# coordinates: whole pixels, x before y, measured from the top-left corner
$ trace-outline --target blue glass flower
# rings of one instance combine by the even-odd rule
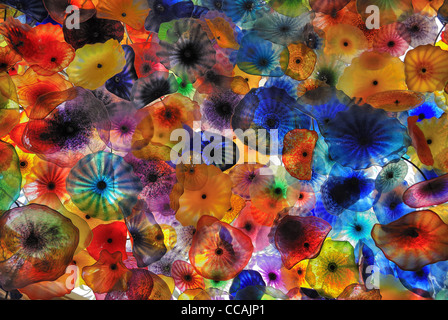
[[[123,158],[117,155],[110,153],[102,151],[90,154],[79,160],[75,166],[71,169],[66,181],[66,188],[74,204],[82,211],[93,217],[107,221],[110,220],[117,220],[122,218],[122,213],[119,206],[128,206],[131,208],[135,205],[138,195],[142,189],[140,179],[134,174],[131,166],[125,162]]]
[[[344,167],[338,164],[335,164],[332,169],[328,178],[321,187],[322,201],[327,211],[332,214],[339,215],[345,210],[357,211],[360,212],[369,210],[375,202],[375,196],[377,192],[375,189],[375,180],[377,173],[375,169],[373,168],[366,170],[354,170],[348,167]]]
[[[125,53],[126,64],[122,71],[113,77],[106,81],[105,86],[107,90],[114,94],[123,99],[130,100],[131,91],[135,81],[138,79],[134,66],[134,62],[135,54],[131,46],[127,45],[123,45],[122,47]]]
[[[287,92],[290,97],[297,99],[297,86],[299,85],[300,81],[293,79],[288,76],[284,75],[280,77],[269,77],[264,86],[265,87],[276,87],[282,89],[283,89]]]
[[[417,271],[405,271],[401,269],[397,266],[395,270],[398,278],[403,285],[409,290],[420,296],[427,298],[433,297],[434,290],[430,281],[429,282],[430,270],[430,266],[428,265]]]
[[[338,240],[349,241],[352,245],[354,247],[360,243],[364,243],[371,247],[376,247],[371,237],[371,231],[375,223],[379,223],[375,215],[371,210],[364,212],[355,212],[345,211],[339,216],[337,221],[333,229],[334,237]]]
[[[398,186],[392,190],[388,192],[382,192],[376,204],[372,207],[380,224],[387,224],[398,219],[408,213],[415,211],[415,209],[409,207],[404,203],[402,198],[404,192],[408,189],[407,183],[403,183]]]
[[[309,118],[298,110],[296,101],[287,94],[285,90],[274,87],[265,88],[265,86],[257,89],[252,89],[238,104],[235,109],[231,124],[235,134],[239,139],[253,149],[265,154],[270,154],[272,148],[275,153],[279,155],[283,147],[283,139],[288,131],[298,128],[305,128],[309,127]],[[271,135],[272,132],[276,132],[277,136]],[[274,149],[276,143],[278,148]]]
[[[280,63],[281,59],[288,61],[287,57],[288,53],[284,46],[278,45],[257,36],[255,32],[250,32],[243,36],[237,55],[237,64],[240,69],[248,74],[264,76],[276,77],[284,75],[283,69]]]
[[[424,119],[429,119],[434,117],[438,118],[442,117],[441,116],[444,112],[443,110],[439,108],[435,102],[428,101],[415,108],[408,111],[409,116],[418,116],[418,118],[417,122],[419,122]]]
[[[151,9],[147,18],[146,18],[144,26],[147,31],[158,32],[161,24],[167,22],[178,19],[183,18],[191,17],[194,9],[194,5],[192,1],[172,0],[148,0],[148,4],[150,9]]]
[[[232,284],[229,290],[229,292],[233,298],[234,297],[238,291],[243,289],[249,286],[253,286],[257,285],[266,286],[266,285],[263,279],[258,271],[252,270],[243,270],[233,280]]]
[[[376,109],[368,105],[359,106],[355,105],[344,111],[338,112],[328,123],[324,133],[324,137],[329,146],[329,151],[333,159],[344,166],[348,166],[354,169],[363,169],[375,165],[382,166],[392,161],[397,160],[404,154],[411,143],[411,140],[407,133],[407,128],[401,124],[396,118],[391,118],[383,109]]]
[[[332,87],[326,87],[322,86],[309,91],[298,99],[299,109],[306,114],[307,114],[316,120],[321,134],[325,135],[326,129],[328,124],[339,112],[347,110],[349,106],[353,105],[351,99],[342,92]]]
[[[313,152],[313,170],[323,175],[328,175],[335,162],[331,157],[328,151],[328,145],[320,134]]]
[[[223,3],[222,9],[226,14],[233,22],[237,24],[242,25],[249,27],[259,17],[261,13],[268,10],[264,4],[262,0],[224,0]]]

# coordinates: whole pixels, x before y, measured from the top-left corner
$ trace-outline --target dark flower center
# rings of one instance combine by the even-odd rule
[[[244,3],[244,9],[248,11],[250,11],[254,9],[254,3],[252,1],[248,1]]]
[[[215,254],[218,255],[222,255],[224,253],[223,249],[219,248],[218,247],[215,251]]]
[[[41,238],[33,231],[27,236],[27,237],[25,240],[24,247],[29,249],[36,250],[41,249],[43,246],[43,242]]]
[[[49,182],[47,186],[47,189],[50,190],[54,190],[56,186],[54,182]]]
[[[103,65],[99,63],[97,64],[97,68],[102,68]]]
[[[207,195],[206,194],[202,194],[201,197],[202,199],[206,199],[207,197]]]
[[[395,42],[393,41],[389,41],[387,44],[388,48],[389,46],[390,48],[395,46]]]
[[[415,227],[414,229],[413,227],[406,229],[404,232],[405,235],[409,237],[416,238],[420,235],[419,234]]]
[[[363,228],[359,225],[355,225],[354,228],[357,232],[360,232],[362,229]]]
[[[178,54],[179,60],[180,58],[181,63],[187,66],[193,66],[198,62],[200,58],[198,50],[195,47],[194,43],[186,43],[180,50]]]
[[[113,239],[112,238],[108,238],[107,241],[109,244],[113,242]]]
[[[376,86],[377,84],[378,86],[378,81],[376,80],[375,80],[371,83]]]
[[[184,279],[187,283],[188,282],[192,281],[192,276],[188,274],[184,276]]]
[[[110,267],[111,270],[116,270],[117,269],[117,265],[115,264],[111,264]]]
[[[105,189],[106,189],[107,185],[105,181],[102,180],[97,182],[97,186],[98,190],[102,190],[101,191]]]
[[[252,224],[250,222],[246,222],[244,226],[244,229],[248,231],[251,231],[252,228]]]
[[[153,183],[157,181],[158,180],[158,176],[155,174],[149,174],[147,177],[147,179],[148,181]]]
[[[337,269],[337,265],[333,262],[332,262],[328,264],[328,271],[333,272],[335,272]]]
[[[274,189],[274,193],[278,195],[282,194],[283,193],[281,188],[279,187],[278,187]]]
[[[271,272],[268,274],[268,276],[269,280],[274,281],[277,279],[277,275],[275,273]]]
[[[418,116],[418,119],[421,120],[425,119],[425,115],[422,113],[421,112]]]

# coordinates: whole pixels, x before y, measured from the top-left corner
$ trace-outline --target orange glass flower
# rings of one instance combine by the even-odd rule
[[[380,92],[394,90],[406,90],[404,66],[403,62],[397,57],[386,56],[378,54],[372,54],[368,52],[364,52],[361,56],[353,59],[351,65],[346,67],[336,86],[337,90],[341,90],[350,97],[356,97],[365,99],[371,95]]]
[[[198,222],[196,232],[194,235],[189,253],[189,258],[191,263],[198,273],[205,278],[217,281],[225,281],[233,278],[242,271],[249,261],[253,251],[253,246],[249,237],[240,230],[220,221],[213,217],[209,216],[203,216]]]
[[[386,225],[375,224],[372,230],[372,237],[376,244],[383,252],[387,258],[397,264],[400,269],[411,271],[417,271],[426,265],[441,261],[448,260],[448,227],[437,214],[430,210],[421,210],[412,212]]]
[[[222,219],[227,211],[231,207],[230,198],[232,193],[231,188],[232,183],[228,175],[222,173],[220,169],[212,165],[207,166],[208,172],[208,177],[207,181],[201,189],[197,190],[191,190],[185,189],[183,194],[179,197],[179,208],[176,213],[176,219],[185,226],[191,225],[196,226],[200,217],[205,215],[215,217],[218,219]]]
[[[205,284],[203,278],[198,274],[192,265],[184,261],[180,260],[174,261],[171,271],[171,274],[174,280],[176,287],[183,292],[186,290],[197,289],[205,289]]]
[[[99,0],[96,7],[97,11],[97,17],[103,19],[117,20],[129,25],[134,29],[140,30],[144,25],[145,20],[149,13],[149,8],[147,0]]]
[[[86,284],[88,286],[96,293],[106,293],[112,291],[126,291],[128,287],[127,283],[133,273],[122,263],[122,254],[119,252],[115,252],[111,254],[106,250],[102,250],[99,257],[98,261],[94,264],[90,266],[85,266],[82,270],[82,277]]]
[[[422,92],[442,91],[448,81],[448,52],[432,45],[423,45],[408,51],[404,60],[407,86],[411,90]]]
[[[347,24],[337,24],[327,29],[325,36],[325,40],[324,53],[328,55],[337,55],[344,61],[348,63],[356,56],[368,47],[368,43],[364,34],[361,30],[354,26]]]
[[[290,131],[285,135],[283,143],[282,160],[287,171],[294,177],[300,180],[310,180],[312,176],[312,168],[311,168],[313,156],[313,151],[319,135],[314,131],[303,129],[295,129]]]

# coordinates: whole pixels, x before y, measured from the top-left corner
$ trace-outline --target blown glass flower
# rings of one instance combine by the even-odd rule
[[[139,178],[134,174],[131,166],[125,162],[123,158],[113,154],[100,151],[96,153],[90,154],[81,159],[71,170],[67,178],[67,190],[71,196],[72,200],[80,210],[92,216],[106,221],[119,219],[123,216],[119,206],[121,203],[131,206],[136,202],[138,195],[142,188]]]
[[[355,105],[344,111],[338,112],[334,118],[328,122],[326,131],[324,137],[329,146],[329,152],[333,159],[342,165],[351,167],[354,169],[360,169],[367,168],[373,165],[383,165],[391,161],[399,159],[406,151],[411,142],[405,128],[397,119],[389,117],[385,111],[373,108],[368,105],[359,106]]]
[[[67,73],[71,82],[78,86],[91,90],[94,90],[103,85],[109,78],[122,71],[126,64],[125,54],[121,46],[118,41],[114,39],[110,39],[104,43],[86,44],[81,48],[76,50],[75,58],[67,68]]]

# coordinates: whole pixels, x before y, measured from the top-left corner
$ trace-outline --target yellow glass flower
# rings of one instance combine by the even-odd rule
[[[128,25],[134,29],[139,30],[143,28],[145,20],[149,13],[149,8],[147,0],[99,0],[96,7],[97,11],[96,17],[104,19],[117,20],[122,22]]]
[[[406,81],[408,88],[413,91],[428,92],[439,91],[443,90],[448,80],[448,51],[442,50],[441,48],[430,45],[422,45],[408,52],[405,57],[404,61],[405,65]]]
[[[232,183],[230,177],[226,174],[222,173],[220,169],[212,165],[208,165],[208,179],[201,189],[197,190],[192,190],[184,189],[184,193],[179,197],[179,208],[176,213],[176,219],[184,226],[192,225],[196,227],[198,221],[201,216],[206,215],[212,216],[218,219],[222,219],[231,206],[231,191]]]
[[[353,246],[347,241],[335,241],[327,239],[324,243],[318,257],[314,259],[310,259],[306,272],[305,278],[309,285],[321,295],[330,298],[336,298],[342,293],[347,286],[354,283],[358,283],[358,269],[355,261],[354,250]]]
[[[424,119],[416,124],[422,131],[433,156],[434,160],[433,168],[441,170],[444,172],[448,172],[448,120],[447,115],[445,112],[440,118],[436,118]]]
[[[104,43],[88,44],[76,50],[76,54],[74,59],[67,69],[67,73],[71,82],[76,85],[90,90],[94,90],[103,85],[109,78],[122,71],[126,63],[124,51],[118,41],[113,39],[111,39]]]
[[[365,99],[371,95],[380,92],[392,90],[407,90],[405,80],[404,65],[402,61],[398,58],[390,56],[379,65],[371,66],[367,63],[365,63],[365,57],[362,56],[366,54],[371,55],[367,52],[358,57],[353,59],[351,65],[346,68],[340,78],[336,86],[337,89],[342,91],[349,96]]]
[[[338,24],[328,28],[325,37],[326,41],[325,42],[324,53],[328,55],[338,55],[340,59],[348,63],[356,56],[368,47],[368,43],[366,38],[364,34],[361,30],[354,26],[346,24]]]

